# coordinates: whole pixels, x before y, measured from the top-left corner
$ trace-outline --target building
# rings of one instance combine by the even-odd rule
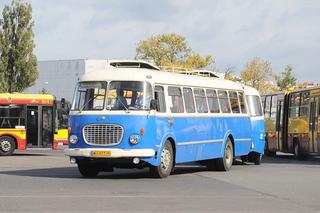
[[[57,99],[65,98],[67,100],[71,102],[75,86],[78,80],[85,72],[89,72],[95,70],[106,69],[107,65],[107,60],[76,59],[74,60],[56,60],[40,61],[38,62],[39,76],[37,80],[35,85],[27,89],[25,93],[47,93],[55,95]]]

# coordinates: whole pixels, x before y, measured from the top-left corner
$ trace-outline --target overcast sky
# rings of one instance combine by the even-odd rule
[[[215,59],[215,67],[221,70],[231,66],[238,74],[243,69],[248,61],[255,57],[259,57],[272,63],[273,72],[278,73],[284,70],[285,66],[290,63],[293,67],[299,82],[310,81],[320,82],[320,0],[236,0],[232,1],[220,0],[161,0],[157,1],[147,0],[49,0],[26,0],[32,4],[35,29],[36,54],[39,60],[88,58],[89,59],[126,59],[135,57],[135,48],[138,42],[155,34],[175,32],[185,36],[191,48],[202,55],[211,54]],[[4,4],[10,4],[9,0],[0,0],[0,9],[2,10]]]

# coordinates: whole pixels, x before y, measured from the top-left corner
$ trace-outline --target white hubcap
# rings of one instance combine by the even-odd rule
[[[5,140],[3,141],[1,141],[0,146],[1,150],[5,152],[6,152],[10,151],[11,147],[11,143],[9,141]]]
[[[233,160],[232,153],[230,146],[227,146],[225,152],[226,163],[229,167],[231,165]]]
[[[162,151],[161,160],[161,168],[165,171],[167,171],[169,169],[171,161],[171,157],[170,152],[168,149],[169,148],[164,147]]]

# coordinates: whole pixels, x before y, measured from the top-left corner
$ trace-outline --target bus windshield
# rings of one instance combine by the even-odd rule
[[[79,82],[77,86],[75,93],[74,100],[72,106],[72,110],[101,110],[104,108],[106,89],[107,91],[107,82]]]
[[[137,81],[113,81],[109,83],[109,87],[107,82],[82,82],[78,83],[74,99],[72,106],[72,110],[80,110],[78,111],[87,110],[102,110],[106,108],[108,110],[150,110],[150,102],[152,98],[152,91],[150,83]]]
[[[109,86],[107,94],[107,109],[110,110],[150,110],[150,102],[152,98],[152,91],[150,83],[137,81],[112,81]]]

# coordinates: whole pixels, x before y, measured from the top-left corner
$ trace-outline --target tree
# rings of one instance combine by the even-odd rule
[[[148,39],[140,41],[137,46],[136,50],[136,54],[135,58],[138,59],[148,60],[152,60],[159,66],[177,67],[198,69],[206,67],[214,63],[213,58],[210,54],[203,57],[199,54],[193,52],[191,48],[187,46],[186,38],[177,34],[173,33],[171,34],[162,34],[155,36],[149,37]]]
[[[269,79],[272,74],[271,62],[265,61],[257,57],[256,57],[249,62],[241,73],[241,79],[242,77],[244,83],[257,89],[258,91],[263,92],[270,84],[270,79]]]
[[[237,82],[242,82],[242,79],[240,77],[236,76],[234,71],[234,67],[228,66],[225,70],[224,75],[224,79],[225,79]]]
[[[13,0],[10,6],[6,5],[3,10],[2,15],[3,16],[0,20],[0,78],[1,76],[0,85],[0,92],[21,92],[25,89],[33,85],[38,77],[37,63],[37,59],[33,52],[34,46],[35,48],[33,29],[34,23],[32,19],[32,9],[30,4],[21,2],[20,0]]]
[[[293,67],[291,65],[287,65],[284,71],[279,75],[275,75],[274,77],[276,81],[277,85],[278,86],[280,91],[286,88],[288,88],[296,85],[297,80],[293,75]]]

